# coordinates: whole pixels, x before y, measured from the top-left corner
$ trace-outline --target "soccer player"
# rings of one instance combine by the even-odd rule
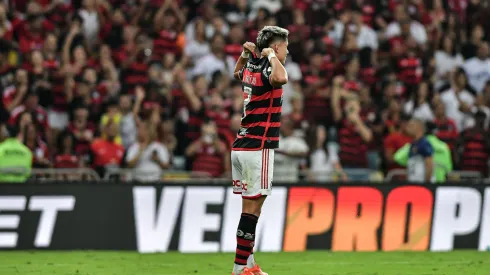
[[[410,146],[409,156],[407,165],[408,181],[411,182],[426,183],[435,182],[434,165],[433,157],[434,153],[433,147],[427,139],[425,135],[425,125],[423,121],[416,119],[412,119],[407,126],[408,133],[413,137],[413,141]]]
[[[266,275],[255,262],[253,254],[256,227],[261,211],[262,206],[267,196],[271,194],[271,189],[274,161],[274,149],[278,148],[279,140],[280,119],[282,106],[282,86],[288,82],[288,76],[284,66],[288,50],[288,30],[275,26],[266,26],[259,32],[256,45],[247,41],[243,46],[243,51],[235,66],[234,77],[242,82],[244,106],[240,128],[232,148],[231,156],[233,187],[233,193],[242,195],[242,212],[236,236],[237,244],[235,263],[232,275]],[[254,51],[257,47],[261,55],[257,56]]]

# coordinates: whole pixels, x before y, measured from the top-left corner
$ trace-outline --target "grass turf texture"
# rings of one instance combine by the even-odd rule
[[[461,251],[442,253],[419,252],[369,253],[333,253],[320,252],[290,253],[257,253],[257,259],[264,270],[272,275],[413,275],[490,275],[490,254],[485,252]],[[0,252],[0,275],[7,275],[21,274],[26,275],[142,275],[176,275],[193,274],[204,275],[231,274],[234,254],[183,254],[175,253],[142,255],[132,252],[97,252],[93,251],[81,252],[13,252]]]

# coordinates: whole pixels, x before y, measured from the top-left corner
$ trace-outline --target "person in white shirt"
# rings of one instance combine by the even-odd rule
[[[308,146],[302,138],[294,136],[294,126],[292,121],[288,119],[284,119],[281,125],[281,136],[279,146],[279,148],[275,150],[274,171],[274,180],[278,182],[291,183],[297,182],[299,178],[299,167],[301,160],[305,158],[309,150]]]
[[[463,58],[461,54],[457,52],[454,46],[453,41],[450,36],[447,35],[442,38],[440,43],[440,47],[435,53],[435,60],[436,78],[437,76],[436,85],[436,89],[444,85],[449,83],[450,73],[458,67],[463,66]]]
[[[327,132],[324,126],[318,126],[316,127],[311,127],[307,137],[309,147],[311,147],[309,159],[309,180],[316,182],[330,182],[334,180],[336,175],[339,175],[341,180],[344,181],[348,179],[344,172],[340,163],[336,148],[331,145],[326,145],[327,136]]]
[[[214,72],[218,71],[222,72],[230,77],[233,77],[234,71],[235,61],[233,57],[229,56],[224,52],[225,40],[224,36],[220,34],[216,34],[211,41],[211,52],[198,60],[196,65],[192,73],[194,77],[195,76],[200,75],[205,75],[207,80],[210,81]]]
[[[425,82],[420,83],[416,92],[409,101],[405,104],[404,108],[404,112],[414,118],[419,119],[423,121],[433,121],[434,117],[432,110],[430,106],[428,98],[429,90],[429,83]]]
[[[374,50],[378,50],[378,38],[376,32],[370,27],[364,24],[362,20],[362,13],[359,9],[354,9],[350,14],[349,11],[344,11],[339,20],[334,23],[334,29],[328,34],[335,42],[336,46],[340,46],[342,42],[344,34],[346,27],[351,32],[356,34],[357,40],[357,46],[359,49],[366,48],[370,48]]]
[[[292,61],[289,55],[286,60],[285,68],[288,75],[288,79],[289,79],[288,83],[282,86],[283,91],[283,95],[282,116],[287,115],[292,112],[292,107],[291,100],[296,93],[301,93],[301,89],[300,82],[302,78],[302,73],[299,64]]]
[[[490,65],[489,50],[489,46],[487,42],[481,42],[478,48],[477,56],[467,60],[464,65],[464,69],[468,77],[469,84],[478,92],[476,93],[481,93],[483,90],[487,81],[490,80]]]
[[[83,18],[83,32],[85,36],[87,42],[91,45],[98,41],[97,37],[99,32],[100,26],[100,22],[99,13],[97,5],[97,1],[93,0],[83,0],[83,8],[79,11],[79,15]]]
[[[154,127],[148,122],[140,123],[138,130],[138,141],[129,147],[125,160],[129,168],[133,168],[133,176],[136,181],[146,182],[157,181],[161,180],[163,170],[168,168],[169,166],[170,155],[167,148],[162,144],[156,141],[156,135]]]
[[[120,125],[120,130],[123,146],[128,149],[136,140],[136,132],[137,130],[135,117],[132,111],[132,105],[131,96],[128,94],[121,94],[119,98],[119,108],[122,115]]]
[[[475,102],[475,96],[467,90],[467,79],[466,74],[464,70],[460,68],[455,72],[453,74],[452,79],[452,83],[451,88],[441,93],[440,96],[441,101],[444,103],[446,110],[446,114],[449,118],[454,120],[456,124],[459,133],[465,129],[466,121],[471,118],[471,109]]]
[[[206,41],[205,28],[205,23],[203,19],[199,18],[193,21],[195,34],[193,39],[186,37],[188,41],[184,49],[184,53],[191,58],[191,60],[195,63],[201,58],[205,56],[210,53],[210,48],[208,42]]]
[[[419,45],[425,44],[427,41],[427,34],[425,29],[423,25],[415,20],[411,20],[408,15],[407,11],[403,5],[398,5],[395,10],[394,15],[395,20],[388,25],[385,31],[385,36],[389,39],[401,35],[401,29],[400,22],[406,20],[410,20],[410,33],[411,35]]]

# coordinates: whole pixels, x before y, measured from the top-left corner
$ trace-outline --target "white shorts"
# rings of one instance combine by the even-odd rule
[[[69,118],[67,112],[60,112],[50,109],[48,112],[48,122],[51,128],[62,130],[66,128],[68,126],[69,122]]]
[[[263,149],[258,151],[232,151],[231,154],[232,174],[233,184],[233,192],[236,194],[241,194],[243,198],[257,198],[261,196],[266,196],[271,195],[271,188],[273,176],[274,158],[274,149]]]

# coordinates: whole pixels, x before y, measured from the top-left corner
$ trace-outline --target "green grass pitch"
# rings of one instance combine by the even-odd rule
[[[257,253],[256,258],[264,270],[271,275],[490,275],[490,254],[485,252],[461,251],[442,253],[419,252],[335,253],[323,251],[316,252],[292,253]],[[7,275],[19,274],[24,275],[156,275],[183,275],[187,274],[208,275],[214,275],[223,274],[230,275],[234,258],[234,254],[183,254],[177,253],[155,254],[138,254],[134,252],[97,252],[93,251],[75,252],[43,252],[39,251],[25,252],[0,252],[0,275]]]

